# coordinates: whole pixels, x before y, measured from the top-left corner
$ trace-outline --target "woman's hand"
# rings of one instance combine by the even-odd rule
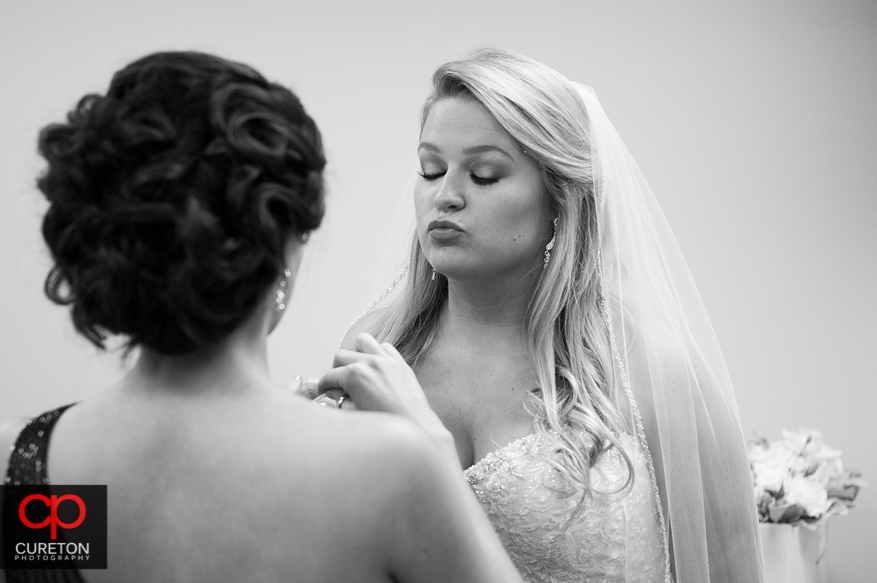
[[[280,387],[280,390],[291,395],[309,400],[316,404],[326,406],[341,408],[347,410],[355,410],[356,406],[344,391],[339,388],[334,388],[320,392],[318,388],[319,377],[314,376],[310,376],[304,379],[300,376],[296,376]]]
[[[397,350],[389,343],[380,343],[368,333],[356,336],[355,350],[341,350],[336,353],[332,369],[321,377],[318,386],[318,392],[324,393],[333,389],[340,389],[346,392],[357,409],[397,414],[414,422],[436,441],[445,452],[449,451],[458,466],[459,462],[452,436],[432,409],[414,372]]]

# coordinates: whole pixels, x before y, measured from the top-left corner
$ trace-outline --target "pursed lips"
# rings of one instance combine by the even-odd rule
[[[430,237],[437,241],[448,241],[455,238],[464,232],[460,226],[450,221],[444,220],[437,220],[429,223],[428,230]]]

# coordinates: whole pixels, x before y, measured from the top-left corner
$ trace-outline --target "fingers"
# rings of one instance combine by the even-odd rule
[[[395,357],[404,361],[404,359],[401,354],[395,347],[396,346],[386,342],[381,344],[382,347],[386,353],[390,356]]]
[[[350,410],[354,411],[359,409],[358,408],[352,398],[345,396],[345,398],[340,400],[339,408],[345,410]]]
[[[336,367],[326,372],[319,380],[317,387],[317,391],[321,394],[333,388],[337,388],[342,390],[346,390],[347,381],[349,374],[349,370],[344,366],[335,365]]]
[[[382,345],[371,335],[367,333],[362,333],[356,336],[356,344],[355,344],[357,351],[368,354],[385,355],[386,353]]]
[[[347,399],[347,396],[341,388],[333,387],[327,389],[314,399],[313,404],[341,408],[343,401]]]
[[[368,355],[363,354],[363,353],[351,350],[341,349],[335,353],[333,360],[333,368],[340,367],[364,360]]]

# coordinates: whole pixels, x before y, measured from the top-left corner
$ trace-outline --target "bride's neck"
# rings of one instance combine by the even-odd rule
[[[456,331],[483,334],[503,334],[520,335],[525,329],[525,318],[530,296],[529,285],[523,284],[512,286],[485,285],[483,281],[476,284],[468,284],[449,280],[447,309],[445,315],[445,323],[448,328]]]

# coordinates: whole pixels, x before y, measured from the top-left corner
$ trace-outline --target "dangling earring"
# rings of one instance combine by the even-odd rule
[[[546,245],[545,249],[544,256],[543,268],[547,267],[550,260],[551,252],[553,250],[555,243],[557,227],[557,218],[554,218],[553,223],[553,234],[551,239]]]
[[[288,281],[292,274],[293,273],[287,268],[283,271],[284,277],[279,283],[275,298],[275,307],[278,312],[280,312],[284,310],[286,306],[285,302],[286,294],[285,290],[287,286]]]
[[[435,268],[433,268],[431,274],[431,280],[434,281],[435,281],[437,272]]]

